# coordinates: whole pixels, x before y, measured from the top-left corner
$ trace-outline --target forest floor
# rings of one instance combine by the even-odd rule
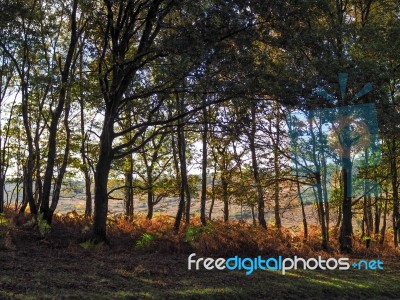
[[[25,225],[15,226],[9,219],[0,225],[0,237],[3,241],[0,250],[0,299],[364,299],[400,299],[400,257],[396,251],[358,249],[350,257],[352,261],[359,258],[378,259],[384,262],[384,270],[358,270],[351,268],[347,271],[301,270],[289,271],[284,275],[279,271],[265,271],[257,270],[247,276],[244,271],[188,270],[188,255],[195,251],[200,256],[207,257],[207,249],[185,242],[180,242],[167,234],[146,244],[144,237],[146,232],[154,232],[164,220],[144,221],[135,224],[131,229],[126,223],[109,225],[110,244],[93,246],[82,243],[82,235],[86,230],[86,221],[71,216],[63,219],[56,219],[53,224],[51,233],[44,238],[40,236],[37,230]],[[224,234],[218,231],[216,235],[221,237],[216,245],[221,247],[221,252],[215,253],[214,257],[228,257],[237,251],[237,255],[244,257],[247,250],[249,256],[255,257],[256,249],[237,243],[229,250],[227,244],[223,244]],[[294,255],[295,239],[290,243],[286,242],[287,236],[270,246],[276,249],[278,244],[288,243],[275,251],[265,248],[259,252],[263,257],[281,255],[285,257]],[[322,253],[319,249],[309,246],[307,253],[302,247],[297,254],[315,258]],[[324,257],[347,257],[331,249]],[[232,225],[236,234],[242,230],[243,225]],[[203,244],[211,241],[201,240]],[[244,236],[244,242],[249,243]]]

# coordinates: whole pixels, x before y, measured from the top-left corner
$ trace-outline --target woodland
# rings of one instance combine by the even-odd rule
[[[223,298],[230,297],[264,299],[271,297],[261,283],[273,282],[276,299],[294,299],[308,297],[312,285],[314,298],[350,298],[371,295],[381,299],[395,298],[399,291],[396,285],[400,239],[399,168],[400,142],[396,139],[399,133],[400,77],[400,3],[396,0],[290,0],[286,1],[228,0],[205,1],[147,0],[1,0],[0,5],[0,248],[0,297],[17,299],[55,298]],[[208,272],[189,273],[185,266],[187,255],[193,252],[211,256],[256,255],[380,257],[387,258],[387,273],[327,273],[300,271],[284,277],[269,272],[256,274],[250,279],[239,273],[214,272],[216,282],[210,283]],[[85,199],[84,214],[59,212],[60,197],[77,190],[78,182]],[[298,230],[291,230],[282,216],[289,205]],[[232,215],[233,204],[251,212],[248,218],[239,220]],[[123,201],[123,214],[110,214],[110,201]],[[174,203],[167,215],[156,213],[154,209],[167,201]],[[146,204],[146,212],[135,210],[139,202]],[[81,283],[94,279],[95,283],[87,288]],[[30,293],[32,277],[34,296]]]

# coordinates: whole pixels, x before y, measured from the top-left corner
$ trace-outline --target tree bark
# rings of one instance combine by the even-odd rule
[[[208,160],[207,153],[207,148],[208,126],[208,116],[207,107],[203,107],[203,122],[202,145],[202,179],[200,207],[200,218],[203,226],[205,226],[207,222],[206,219],[206,209],[207,187],[207,158]],[[203,99],[203,106],[205,102],[205,96]]]
[[[392,217],[393,225],[394,233],[393,231],[394,241],[394,246],[398,248],[399,242],[398,234],[399,232],[399,223],[400,219],[399,206],[398,180],[397,167],[397,160],[396,153],[397,149],[396,145],[396,141],[397,140],[393,139],[391,140],[390,159],[391,177],[391,181],[393,196],[393,212]]]
[[[68,103],[65,110],[64,125],[64,126],[66,133],[66,143],[62,164],[58,174],[54,188],[52,199],[52,203],[51,204],[47,221],[49,225],[50,223],[51,225],[52,221],[53,214],[58,204],[59,199],[63,180],[66,170],[68,163],[68,161],[70,150],[71,131],[69,126],[69,122],[68,119],[70,110],[70,106]]]
[[[255,137],[256,135],[256,109],[254,101],[251,105],[251,131],[249,135],[250,149],[251,153],[252,163],[253,176],[256,187],[257,193],[258,215],[258,220],[261,227],[268,228],[265,219],[265,213],[264,192],[261,183],[257,158],[256,151]]]
[[[352,198],[351,196],[352,192],[352,188],[351,184],[352,180],[352,174],[351,161],[349,155],[342,158],[343,162],[342,172],[343,190],[342,215],[342,223],[340,235],[340,250],[348,253],[352,252]]]
[[[323,197],[322,186],[321,175],[318,170],[316,174],[317,188],[318,198],[317,205],[319,218],[321,226],[322,246],[326,250],[328,246],[327,231],[326,221],[325,210],[325,206],[324,204],[325,200]]]
[[[4,168],[5,166],[4,155],[3,151],[5,151],[2,146],[2,141],[1,114],[1,107],[0,110],[0,213],[3,213],[4,211],[4,193],[5,177]],[[0,95],[2,95],[3,94],[1,88],[1,83],[0,85]],[[1,97],[0,106],[1,104],[3,99]],[[0,79],[1,81],[1,77]]]
[[[83,173],[85,182],[85,218],[91,218],[93,210],[92,207],[92,200],[91,185],[92,181],[90,173],[90,169],[89,162],[87,157],[86,148],[86,143],[87,135],[85,131],[85,119],[84,90],[84,86],[80,84],[80,95],[79,99],[80,111],[80,136],[81,138],[80,151],[82,163],[82,167],[81,169]],[[79,63],[79,69],[80,83],[82,83],[84,79],[83,78],[83,51],[81,51]]]
[[[154,201],[154,196],[153,187],[152,176],[148,174],[148,176],[147,181],[148,179],[147,185],[148,183],[147,198],[148,210],[147,217],[148,219],[152,219],[153,215]]]
[[[310,118],[309,121],[310,130],[312,138],[312,156],[313,162],[315,169],[315,173],[314,173],[316,184],[316,201],[319,220],[321,227],[322,248],[327,249],[328,245],[328,238],[326,221],[325,204],[325,200],[323,190],[323,185],[321,171],[321,160],[320,155],[322,156],[322,160],[324,160],[324,156],[322,152],[317,154],[318,151],[316,145],[318,141],[313,130],[314,129],[313,118]],[[318,128],[320,133],[322,128]]]
[[[380,228],[382,211],[381,204],[382,199],[379,196],[377,192],[374,192],[374,194],[376,201],[374,207],[374,234],[377,235],[379,234],[379,230]],[[385,204],[386,206],[386,201]],[[378,200],[379,198],[379,202]]]
[[[184,127],[183,123],[181,119],[179,119],[177,129],[177,136],[178,156],[180,164],[181,190],[181,199],[179,204],[178,211],[175,224],[175,230],[179,230],[179,227],[183,212],[183,208],[185,211],[185,224],[189,226],[190,220],[190,213],[191,197],[190,192],[187,172],[186,149],[186,143],[184,131]],[[178,114],[182,114],[185,109],[183,96],[181,99],[177,93],[176,96]],[[182,205],[182,200],[184,202]]]
[[[5,181],[5,177],[1,171],[0,173],[0,213],[3,213],[4,211],[4,191]]]
[[[124,198],[125,206],[125,216],[127,220],[132,221],[133,220],[134,210],[134,197],[133,176],[133,159],[132,155],[129,155],[128,160],[129,165],[129,169],[125,173],[125,200]]]
[[[279,155],[280,133],[280,113],[278,104],[276,104],[276,138],[274,142],[274,169],[275,173],[274,192],[274,207],[275,221],[275,225],[279,230],[281,227],[280,208],[279,197],[280,189],[279,185],[280,179]]]
[[[217,167],[215,163],[214,167],[213,178],[212,177],[211,190],[212,195],[211,198],[211,202],[209,210],[209,217],[208,215],[209,220],[212,220],[212,214],[215,202],[215,185],[216,175]]]
[[[23,120],[25,131],[27,137],[28,151],[28,155],[24,175],[24,192],[25,200],[22,205],[19,213],[23,214],[28,203],[29,205],[31,214],[35,216],[37,215],[37,209],[33,194],[33,182],[34,162],[35,158],[31,130],[29,123],[28,108],[28,88],[26,84],[27,83],[23,83],[22,90],[22,112]]]
[[[383,218],[383,222],[382,227],[380,232],[380,236],[379,243],[382,245],[384,243],[386,231],[387,221],[387,213],[388,199],[388,195],[386,194],[384,207]]]
[[[182,187],[182,182],[180,173],[181,173],[180,169],[179,160],[179,147],[175,141],[175,135],[173,132],[171,142],[172,140],[172,149],[174,164],[175,169],[177,174],[176,175],[177,185],[179,188],[179,201],[177,213],[174,225],[174,229],[176,233],[177,231],[178,233],[180,225],[185,205],[185,202],[184,191]]]
[[[229,219],[229,199],[228,186],[228,182],[225,174],[222,174],[221,177],[222,194],[223,198],[224,210],[224,222],[227,223]],[[226,170],[223,170],[222,173],[226,172]]]
[[[113,158],[112,144],[113,140],[113,131],[114,119],[113,114],[110,110],[110,108],[106,108],[105,114],[105,118],[101,136],[100,139],[100,149],[99,158],[96,167],[94,179],[95,179],[95,204],[93,230],[93,242],[102,242],[107,241],[106,232],[106,225],[108,209],[108,197],[107,186],[110,169]]]
[[[307,219],[305,211],[304,203],[303,198],[301,194],[300,183],[298,177],[298,171],[296,166],[296,185],[300,201],[302,214],[303,230],[303,241],[306,242],[308,238],[308,228]]]

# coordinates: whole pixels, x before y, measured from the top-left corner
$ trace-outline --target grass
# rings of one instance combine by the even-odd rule
[[[247,277],[244,271],[187,270],[187,257],[193,251],[204,251],[204,257],[219,246],[231,249],[221,249],[215,256],[237,250],[244,252],[246,243],[253,243],[252,251],[256,251],[258,246],[262,246],[263,255],[275,256],[279,252],[282,256],[289,255],[317,256],[321,254],[320,250],[313,247],[313,242],[302,248],[294,248],[296,240],[283,233],[280,239],[271,229],[268,234],[242,224],[225,226],[217,223],[206,230],[204,234],[194,232],[187,243],[184,231],[179,237],[169,233],[169,221],[164,219],[149,221],[140,219],[132,223],[115,220],[114,227],[110,228],[111,246],[104,245],[97,247],[82,247],[81,235],[87,225],[86,221],[77,217],[70,218],[63,217],[54,221],[51,233],[43,239],[38,232],[28,228],[14,226],[6,228],[11,234],[14,247],[0,250],[0,299],[363,299],[398,299],[400,294],[400,263],[396,252],[379,249],[365,250],[359,245],[351,259],[379,257],[384,263],[384,270],[369,271],[352,269],[345,271],[302,270],[290,271],[283,275],[278,271],[263,271],[257,270]],[[146,232],[158,237],[144,247],[136,247]],[[333,249],[324,256],[342,256]],[[241,238],[245,241],[228,241],[233,238]],[[264,235],[265,239],[258,243],[254,243],[255,238],[261,240]],[[280,250],[271,251],[280,245]]]

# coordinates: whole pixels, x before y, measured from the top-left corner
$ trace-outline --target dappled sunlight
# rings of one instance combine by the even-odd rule
[[[235,289],[226,287],[215,288],[197,287],[198,288],[185,289],[173,292],[172,294],[175,295],[180,296],[184,296],[211,297],[228,297],[228,296],[232,297],[236,295],[237,297],[237,292]]]

